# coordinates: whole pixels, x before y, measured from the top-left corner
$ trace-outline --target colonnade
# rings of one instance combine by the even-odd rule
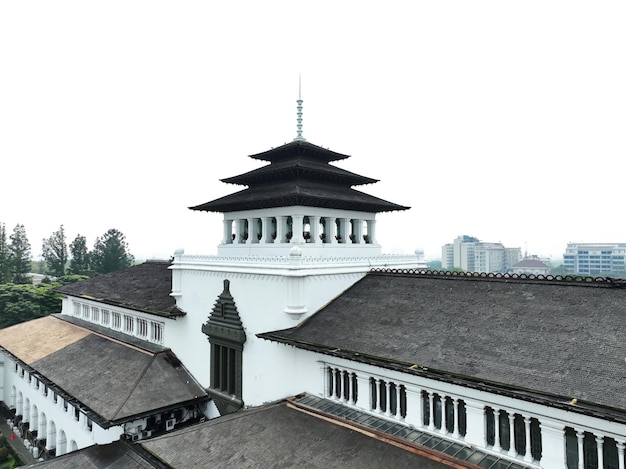
[[[291,216],[257,217],[234,219],[223,219],[223,237],[222,244],[262,244],[285,243],[302,244],[306,243],[321,244],[376,244],[375,229],[376,219],[361,219],[319,216],[293,215]]]

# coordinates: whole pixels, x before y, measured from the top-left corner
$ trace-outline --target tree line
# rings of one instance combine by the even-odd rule
[[[92,276],[111,272],[131,266],[134,262],[134,258],[130,252],[124,234],[116,229],[109,229],[101,237],[97,237],[92,250],[88,250],[86,237],[78,234],[74,240],[68,245],[63,225],[49,237],[42,240],[42,257],[45,262],[48,274],[57,277],[68,275]],[[31,254],[31,245],[29,241],[23,224],[17,224],[9,236],[5,224],[0,222],[0,284],[8,283],[25,284],[31,283],[30,275],[32,259]]]

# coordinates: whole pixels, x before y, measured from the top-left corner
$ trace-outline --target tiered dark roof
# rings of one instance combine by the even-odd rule
[[[332,166],[330,162],[348,158],[349,156],[333,152],[305,141],[294,141],[277,148],[251,156],[251,158],[271,162],[267,166],[233,177],[222,179],[222,182],[250,186],[246,189],[191,208],[192,210],[222,212],[300,205],[305,206],[375,212],[405,210],[409,208],[354,190],[351,186],[375,183],[376,179],[366,177]]]
[[[626,421],[626,367],[624,363],[626,355],[626,283],[620,280],[602,279],[596,280],[519,275],[494,275],[382,271],[370,273],[302,324],[294,328],[258,335],[260,337],[306,349],[474,387],[564,407],[579,412],[597,412],[620,421]],[[577,405],[567,404],[573,399],[579,400]]]

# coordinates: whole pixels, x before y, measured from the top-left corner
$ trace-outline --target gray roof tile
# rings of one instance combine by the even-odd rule
[[[498,279],[391,273],[371,273],[298,327],[258,336],[328,352],[338,349],[358,360],[374,357],[390,363],[406,365],[417,364],[420,368],[449,374],[466,379],[511,389],[528,390],[569,400],[575,398],[597,405],[626,411],[626,288],[609,288],[612,283],[563,282],[522,279]]]

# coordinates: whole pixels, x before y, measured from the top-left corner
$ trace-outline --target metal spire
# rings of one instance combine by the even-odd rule
[[[298,130],[297,131],[297,135],[294,139],[294,141],[306,141],[302,134],[302,105],[303,101],[301,98],[301,77],[299,74],[299,94],[297,102],[297,126]]]

